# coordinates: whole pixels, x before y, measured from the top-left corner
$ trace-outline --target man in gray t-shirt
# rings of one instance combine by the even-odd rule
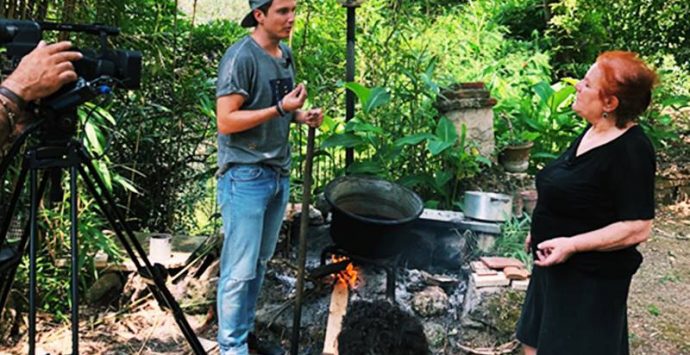
[[[290,49],[280,41],[288,38],[294,25],[296,0],[249,0],[252,11],[242,20],[242,27],[256,27],[252,33],[231,46],[226,52],[220,64],[216,92],[217,99],[218,161],[219,166],[218,199],[223,220],[224,242],[221,257],[221,273],[218,285],[218,341],[222,354],[248,354],[249,348],[260,353],[279,353],[281,349],[271,349],[249,333],[253,329],[256,304],[267,262],[273,255],[289,194],[289,172],[290,164],[289,131],[291,122],[307,124],[312,127],[319,127],[324,117],[320,109],[300,110],[308,96],[305,85],[295,85],[294,61]]]

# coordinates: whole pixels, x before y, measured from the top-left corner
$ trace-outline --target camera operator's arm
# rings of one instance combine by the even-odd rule
[[[56,91],[65,84],[78,79],[71,62],[83,58],[80,52],[68,51],[72,46],[70,42],[61,42],[49,45],[41,41],[35,49],[24,57],[11,75],[0,84],[0,144],[4,143],[13,131],[23,115],[24,105],[28,102],[48,96]]]

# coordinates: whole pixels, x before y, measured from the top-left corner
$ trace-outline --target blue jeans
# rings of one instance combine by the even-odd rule
[[[263,279],[267,262],[273,256],[289,195],[289,178],[266,166],[250,164],[234,165],[218,179],[218,202],[220,206],[224,228],[224,242],[221,257],[220,277],[217,289],[217,302],[219,326],[217,338],[222,354],[248,354],[247,339],[249,331],[253,328],[257,300]]]

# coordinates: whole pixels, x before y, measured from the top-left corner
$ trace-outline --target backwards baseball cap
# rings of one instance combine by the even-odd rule
[[[254,27],[258,25],[258,24],[253,14],[254,10],[255,10],[266,4],[270,3],[273,0],[249,0],[249,3],[251,10],[244,18],[241,23],[241,26],[246,28],[249,27]]]

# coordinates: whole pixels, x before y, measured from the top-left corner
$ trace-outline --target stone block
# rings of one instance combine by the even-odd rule
[[[492,251],[495,245],[497,236],[492,234],[482,233],[477,233],[477,248],[484,253],[488,253]]]
[[[496,275],[498,272],[489,268],[484,262],[480,261],[471,261],[470,265],[474,273],[481,276],[486,275]]]
[[[490,287],[507,286],[510,284],[510,280],[507,278],[503,272],[499,272],[495,275],[484,275],[472,274],[472,278],[474,282],[474,285],[478,288]]]
[[[530,274],[529,271],[523,268],[513,267],[515,266],[510,266],[503,269],[503,271],[508,279],[513,280],[524,280],[528,279]]]
[[[459,136],[464,129],[467,137],[471,142],[476,143],[476,146],[482,156],[487,157],[491,156],[495,148],[493,113],[492,107],[498,102],[491,97],[489,92],[481,82],[475,82],[473,83],[462,83],[456,84],[442,90],[436,105],[437,109],[449,119],[452,121]]]
[[[453,222],[464,219],[463,213],[455,211],[444,210],[430,209],[426,208],[428,209],[424,209],[419,219],[424,219],[445,222]]]
[[[512,288],[517,290],[526,291],[529,285],[530,280],[528,279],[524,280],[514,280],[511,282],[511,286]]]
[[[505,257],[481,257],[480,259],[490,268],[498,270],[501,270],[507,267],[511,266],[520,268],[524,268],[524,264],[520,261],[518,259]]]

